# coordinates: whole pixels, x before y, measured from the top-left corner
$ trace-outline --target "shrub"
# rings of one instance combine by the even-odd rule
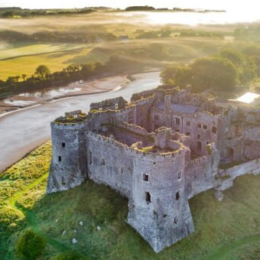
[[[24,231],[17,243],[15,248],[17,256],[22,259],[31,260],[33,260],[40,256],[45,248],[45,246],[46,242],[45,242],[44,238],[35,233],[31,230],[28,230]]]

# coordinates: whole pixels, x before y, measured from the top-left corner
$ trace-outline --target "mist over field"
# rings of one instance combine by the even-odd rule
[[[69,191],[46,195],[46,188],[52,153],[51,142],[43,143],[50,139],[50,122],[73,110],[88,110],[90,103],[122,96],[128,101],[134,93],[151,90],[161,84],[159,91],[171,93],[189,89],[194,96],[198,97],[210,94],[222,108],[229,107],[229,100],[235,100],[246,91],[260,94],[260,18],[256,4],[250,1],[246,3],[233,3],[225,1],[177,1],[173,3],[166,1],[152,1],[142,8],[167,7],[171,10],[140,11],[140,7],[123,10],[130,5],[140,5],[144,1],[112,1],[111,6],[122,8],[83,8],[90,2],[82,1],[52,1],[1,1],[1,6],[16,6],[36,8],[60,8],[46,10],[0,9],[0,170],[0,226],[0,260],[123,260],[190,260],[260,260],[260,234],[258,228],[260,221],[259,201],[260,197],[259,176],[245,176],[236,180],[233,188],[224,192],[225,199],[220,203],[215,198],[213,189],[192,198],[190,205],[196,229],[195,233],[157,254],[150,247],[126,222],[128,201],[108,187],[86,181],[83,185]],[[223,169],[240,165],[240,160],[222,165]],[[73,118],[65,117],[65,124],[73,124]],[[95,5],[107,5],[108,1],[95,1]],[[140,151],[144,153],[155,148],[149,146]],[[99,109],[92,109],[90,113],[98,113]],[[213,116],[208,110],[205,116]],[[199,158],[194,154],[191,160]],[[36,254],[32,257],[28,256],[31,252]],[[259,110],[260,105],[253,107]],[[121,135],[125,134],[121,128]]]

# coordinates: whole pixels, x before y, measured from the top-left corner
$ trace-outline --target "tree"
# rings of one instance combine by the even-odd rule
[[[79,71],[79,66],[75,65],[70,65],[65,69],[69,74],[74,73]]]
[[[233,63],[234,65],[239,66],[243,63],[243,58],[242,54],[236,51],[231,49],[229,49],[222,51],[220,54],[220,56],[227,59]]]
[[[150,6],[130,6],[125,9],[127,11],[154,11],[155,9],[154,7]]]
[[[178,67],[172,66],[165,69],[162,73],[162,79],[165,84],[173,84],[182,88],[188,85],[192,86],[195,92],[203,91],[208,88],[219,89],[223,90],[232,89],[236,84],[238,80],[238,72],[235,67],[229,60],[217,57],[211,58],[205,58],[196,60],[195,62],[187,66],[182,65]]]
[[[12,11],[8,11],[2,14],[3,19],[4,18],[13,18],[15,15],[16,14]]]
[[[45,248],[46,243],[44,239],[42,237],[35,233],[31,230],[26,230],[22,235],[18,241],[15,248],[16,253],[19,258],[26,260],[33,260],[40,256],[43,252]]]
[[[104,41],[113,41],[117,40],[117,38],[114,34],[110,33],[108,33],[104,35]]]
[[[191,71],[191,84],[194,88],[195,91],[198,91],[210,88],[221,90],[225,90],[234,88],[238,80],[238,71],[232,63],[226,59],[215,57],[211,58],[199,59],[190,65]]]
[[[16,76],[14,77],[16,82],[19,82],[20,78],[20,76]]]
[[[24,82],[25,81],[27,77],[27,75],[26,74],[22,74],[22,78]]]
[[[9,76],[6,81],[7,83],[11,84],[15,82],[14,78],[15,77]]]
[[[81,67],[81,71],[83,75],[85,78],[92,75],[94,73],[95,69],[95,63],[91,62],[86,63],[88,64],[82,64]]]
[[[39,65],[41,66],[38,66],[35,72],[35,75],[42,79],[43,79],[47,78],[50,73],[50,71],[48,67],[44,65]]]
[[[237,51],[233,50],[225,50],[220,53],[220,56],[228,60],[233,63],[233,65],[237,68],[239,76],[239,83],[242,84],[246,84],[250,82],[255,78],[256,78],[257,72],[257,68],[256,63],[253,58],[247,56]]]

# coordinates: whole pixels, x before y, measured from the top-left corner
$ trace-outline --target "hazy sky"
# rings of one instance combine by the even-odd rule
[[[101,6],[118,7],[123,8],[130,5],[151,5],[157,7],[166,7],[170,8],[175,7],[188,7],[193,8],[214,9],[237,10],[241,11],[245,9],[254,10],[258,10],[260,7],[260,3],[256,0],[198,0],[134,0],[83,0],[22,0],[0,0],[0,7],[7,7],[14,6],[26,8],[76,8],[92,6]]]

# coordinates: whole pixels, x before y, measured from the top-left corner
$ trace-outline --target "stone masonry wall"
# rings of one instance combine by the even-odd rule
[[[67,190],[79,185],[84,182],[87,177],[86,153],[85,132],[86,128],[85,123],[64,125],[64,124],[58,125],[60,124],[52,123],[52,142],[53,152],[47,189],[47,193],[50,193],[60,191]]]
[[[218,173],[218,168],[220,157],[219,151],[215,148],[215,144],[209,144],[208,147],[209,153],[207,156],[203,156],[196,159],[192,160],[186,164],[185,171],[185,182],[186,194],[189,199],[200,193],[215,187],[215,177]]]
[[[233,186],[234,181],[237,177],[245,175],[251,173],[256,175],[260,173],[260,159],[258,158],[259,159],[252,160],[248,162],[241,164],[225,170],[220,168],[218,176],[219,178],[217,182],[217,186],[216,190],[223,191]]]
[[[132,185],[132,180],[133,162],[131,157],[125,151],[127,146],[117,142],[112,138],[107,138],[103,136],[89,132],[86,134],[87,141],[86,145],[87,149],[87,156],[88,174],[89,178],[95,181],[95,182],[105,184],[109,186],[122,194],[123,196],[130,197]]]

